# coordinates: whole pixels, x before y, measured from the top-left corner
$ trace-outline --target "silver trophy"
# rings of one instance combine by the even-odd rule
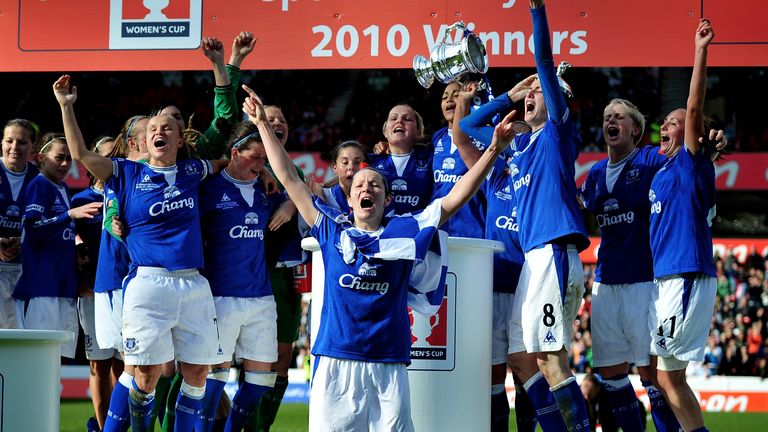
[[[558,65],[556,74],[557,74],[559,85],[564,94],[569,98],[573,98],[573,93],[571,88],[569,84],[562,78],[563,74],[570,68],[573,66],[565,61],[563,61]]]
[[[413,60],[413,67],[417,80],[424,88],[428,88],[433,84],[435,79],[445,84],[455,81],[466,73],[486,73],[488,69],[488,58],[485,47],[481,39],[474,34],[466,31],[466,26],[464,22],[460,21],[453,24],[446,29],[442,42],[433,48],[428,59],[420,55],[415,56]],[[465,33],[464,37],[457,43],[449,44],[445,41],[452,30],[459,29]]]

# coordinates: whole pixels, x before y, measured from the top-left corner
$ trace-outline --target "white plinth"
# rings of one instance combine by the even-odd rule
[[[10,330],[0,329],[0,423],[2,431],[29,431],[52,432],[59,431],[60,397],[60,343],[73,341],[74,336],[71,332],[46,330]]]
[[[446,281],[446,297],[436,316],[426,317],[411,312],[413,342],[411,352],[412,364],[408,367],[413,424],[417,432],[434,431],[446,432],[455,431],[490,430],[490,385],[493,266],[493,253],[503,251],[503,244],[495,241],[449,237],[449,272]],[[302,247],[312,252],[312,280],[311,341],[314,341],[319,328],[323,297],[324,267],[318,244],[314,238],[302,240]]]

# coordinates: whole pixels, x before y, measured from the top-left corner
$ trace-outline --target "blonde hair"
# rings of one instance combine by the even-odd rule
[[[643,137],[646,124],[645,117],[633,103],[624,99],[617,98],[611,100],[604,109],[604,112],[614,105],[620,105],[625,107],[629,116],[633,121],[634,125],[639,129],[639,135],[634,138],[634,143],[639,144]]]

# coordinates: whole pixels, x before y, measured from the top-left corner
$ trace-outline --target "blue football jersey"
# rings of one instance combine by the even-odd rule
[[[389,363],[410,363],[411,334],[407,306],[407,295],[413,260],[385,260],[365,257],[358,252],[354,263],[348,264],[343,260],[339,236],[343,230],[342,226],[321,214],[310,232],[319,242],[325,266],[325,281],[321,323],[312,350],[312,354],[344,359]]]
[[[25,190],[30,181],[38,175],[38,168],[31,163],[27,163],[25,169],[22,173],[16,173],[7,169],[0,163],[0,203],[0,237],[20,237],[22,230],[22,218],[25,206],[24,202]],[[20,263],[22,259],[18,256],[6,263]]]
[[[518,204],[519,235],[522,248],[526,252],[545,244],[557,241],[575,244],[579,251],[586,249],[589,244],[577,201],[577,191],[575,183],[575,164],[580,143],[580,135],[572,120],[556,76],[549,39],[549,32],[544,7],[531,9],[534,26],[534,42],[537,70],[548,115],[545,125],[533,133],[517,135],[513,142],[514,150],[510,166],[510,183],[515,193]]]
[[[108,292],[117,289],[122,289],[123,280],[129,274],[130,259],[126,244],[122,241],[116,238],[106,229],[102,227],[96,275],[96,279],[94,285],[94,292]],[[105,187],[104,194],[104,201],[102,211],[102,219],[106,213],[110,202],[117,199],[113,190],[109,187]]]
[[[113,161],[113,174],[106,186],[115,191],[126,227],[125,239],[131,259],[132,269],[138,266],[159,267],[172,271],[184,269],[203,269],[203,257],[198,205],[198,193],[201,180],[210,173],[211,167],[209,162],[195,159],[181,160],[171,167],[156,167],[136,162],[121,159]]]
[[[673,275],[687,273],[701,273],[714,277],[713,248],[710,226],[715,213],[715,182],[714,165],[703,152],[693,155],[683,146],[658,172],[652,182],[648,197],[650,201],[650,238],[654,264],[654,276],[658,278]]]
[[[325,193],[328,205],[346,214],[350,214],[351,210],[349,206],[349,202],[346,195],[339,184],[332,187],[328,188],[323,188]]]
[[[80,273],[81,277],[87,277],[91,286],[94,284],[97,263],[98,259],[103,221],[103,212],[95,214],[93,218],[83,218],[75,220],[75,231],[87,248],[87,254],[88,260],[83,266]],[[76,194],[72,197],[71,204],[72,208],[95,202],[103,202],[103,191],[97,189],[92,186]]]
[[[654,175],[666,162],[666,158],[658,153],[657,149],[649,146],[645,146],[637,149],[633,155],[625,162],[611,192],[607,184],[608,159],[601,160],[592,167],[580,191],[580,196],[585,207],[593,213],[601,230],[601,237],[595,281],[608,284],[626,284],[651,281],[653,277],[653,263],[650,246],[649,229],[649,218],[650,204],[647,198]]]
[[[519,225],[517,221],[517,207],[514,193],[511,189],[504,161],[500,159],[488,176],[481,189],[487,200],[487,209],[485,229],[485,238],[502,242],[505,248],[504,252],[494,254],[494,268],[493,291],[503,293],[515,293],[524,260],[524,256],[519,241]]]
[[[260,180],[242,181],[233,178],[224,170],[202,183],[200,190],[200,206],[205,256],[204,276],[208,279],[214,296],[238,297],[248,298],[272,295],[265,255],[264,240],[270,217],[284,198],[282,194],[267,195]]]
[[[457,147],[453,142],[451,130],[443,127],[432,136],[432,144],[434,148],[433,161],[434,185],[432,200],[446,196],[461,177],[469,170],[460,155]],[[484,238],[484,229],[486,203],[481,194],[476,194],[449,219],[441,228],[451,236],[457,237]]]
[[[431,146],[416,146],[409,155],[369,155],[370,161],[369,165],[376,168],[384,173],[392,191],[393,200],[386,212],[393,210],[397,214],[411,213],[425,208],[431,201],[433,189],[433,177],[432,166],[433,150]],[[398,170],[395,159],[408,158],[407,162],[403,165],[402,170]]]
[[[22,275],[13,294],[15,298],[25,300],[37,297],[56,297],[75,298],[77,293],[75,238],[75,229],[73,220],[68,215],[70,201],[68,187],[63,183],[56,185],[40,173],[27,186],[24,199],[25,205],[22,236]]]

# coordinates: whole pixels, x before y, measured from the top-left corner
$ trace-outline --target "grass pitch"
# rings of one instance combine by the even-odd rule
[[[731,431],[736,432],[765,430],[768,423],[768,413],[704,413],[705,423],[710,431]],[[308,404],[283,404],[280,409],[275,425],[270,429],[274,432],[307,432],[308,414]],[[87,419],[92,415],[92,405],[90,401],[62,401],[61,410],[60,431],[65,432],[80,432],[84,430]],[[514,422],[514,410],[511,416],[510,431],[517,431]],[[649,416],[647,423],[649,432],[656,432]]]

